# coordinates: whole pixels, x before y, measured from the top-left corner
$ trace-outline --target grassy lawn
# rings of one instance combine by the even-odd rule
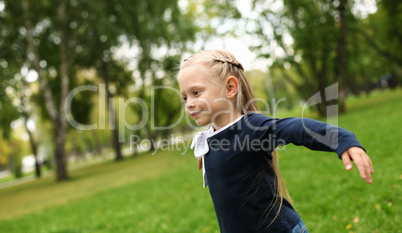
[[[182,151],[159,152],[154,155],[146,154],[117,163],[113,162],[106,162],[70,172],[72,179],[66,182],[58,183],[51,177],[6,188],[0,189],[0,232],[13,233],[34,232],[74,233],[95,232],[141,232],[152,233],[167,232],[219,232],[213,206],[207,189],[202,189],[201,172],[196,169],[196,162],[190,151],[181,156]],[[348,99],[349,112],[339,118],[339,125],[353,132],[365,147],[373,162],[375,171],[372,185],[368,185],[360,178],[356,169],[347,172],[335,153],[313,152],[305,148],[288,145],[280,151],[282,175],[285,179],[296,208],[311,232],[401,232],[400,227],[402,194],[402,156],[398,155],[402,149],[402,90],[373,93],[370,97]]]
[[[349,100],[349,112],[339,118],[339,125],[353,132],[366,149],[374,165],[373,184],[369,185],[360,179],[356,167],[351,171],[345,171],[342,162],[338,160],[336,154],[330,154],[323,152],[313,152],[301,147],[287,146],[285,151],[281,152],[281,170],[297,209],[311,232],[402,232],[400,223],[402,214],[402,165],[402,158],[399,153],[402,149],[402,92],[400,90],[392,92],[376,93],[366,98],[354,98]]]

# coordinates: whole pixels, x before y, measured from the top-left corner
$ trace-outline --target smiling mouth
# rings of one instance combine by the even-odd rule
[[[201,113],[202,112],[193,112],[195,113],[191,113],[191,117],[195,118],[199,116]]]

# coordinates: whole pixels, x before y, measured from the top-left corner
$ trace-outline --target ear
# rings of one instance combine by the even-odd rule
[[[226,84],[226,97],[229,99],[231,99],[235,97],[238,91],[239,83],[237,78],[233,76],[231,76],[227,79]]]

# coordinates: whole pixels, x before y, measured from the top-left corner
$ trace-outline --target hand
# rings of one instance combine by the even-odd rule
[[[362,148],[358,147],[351,147],[346,150],[346,151],[342,153],[341,157],[343,161],[346,170],[350,170],[352,169],[352,165],[351,160],[353,160],[357,167],[359,171],[361,178],[366,180],[366,182],[371,184],[372,183],[372,179],[371,174],[374,172],[372,164],[370,159],[366,153]]]
[[[202,158],[198,158],[198,168],[199,170],[202,169]]]

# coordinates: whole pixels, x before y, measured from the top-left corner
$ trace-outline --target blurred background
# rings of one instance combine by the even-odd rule
[[[402,2],[398,0],[205,0],[130,0],[0,0],[0,187],[3,191],[0,196],[0,219],[11,219],[65,204],[69,198],[76,200],[102,192],[95,188],[106,184],[107,180],[94,180],[93,192],[81,191],[88,183],[79,184],[70,183],[108,170],[105,166],[121,166],[114,168],[127,173],[116,173],[112,183],[133,184],[149,173],[157,174],[193,163],[191,151],[179,152],[188,154],[185,160],[175,155],[166,155],[170,160],[149,161],[144,157],[166,153],[154,142],[178,137],[184,141],[191,139],[194,130],[189,119],[185,117],[176,78],[180,62],[189,55],[202,49],[228,49],[243,65],[257,97],[265,100],[272,105],[260,103],[263,110],[271,113],[279,111],[281,116],[299,115],[302,104],[317,92],[325,93],[325,88],[335,83],[339,85],[337,104],[340,117],[359,108],[391,99],[401,100],[402,70]],[[207,217],[214,227],[193,231],[173,230],[176,223],[157,225],[142,231],[138,230],[140,226],[149,224],[139,221],[135,228],[122,228],[114,232],[217,232],[212,210],[207,198],[201,203],[213,217]],[[63,188],[57,195],[49,191],[68,186],[71,196],[62,196],[49,206],[35,205],[38,196],[28,197],[46,183],[49,195],[41,197],[44,201],[66,192]],[[111,225],[105,224],[98,228],[67,229],[62,223],[47,227],[43,232],[100,232],[113,229]],[[334,102],[322,102],[309,110],[310,117],[322,119],[328,115],[326,107]],[[340,229],[352,230],[361,218],[351,216],[351,225],[343,224]],[[133,135],[145,142],[141,147],[131,144]],[[13,200],[9,199],[17,192],[14,188],[22,184],[27,184]],[[144,171],[139,175],[126,175],[131,170]],[[393,139],[399,142],[402,138],[399,130]],[[17,232],[31,232],[26,228],[19,230],[10,227]],[[400,186],[402,175],[396,176]],[[392,112],[401,112],[396,106]],[[182,229],[195,227],[190,224]],[[73,212],[81,212],[78,206]],[[157,172],[153,166],[160,166]]]

